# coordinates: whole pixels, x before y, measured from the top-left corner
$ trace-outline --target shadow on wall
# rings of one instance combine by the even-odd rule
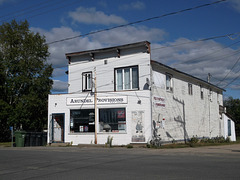
[[[186,128],[185,112],[185,105],[184,100],[180,100],[177,98],[173,97],[173,100],[182,105],[183,109],[183,115],[182,117],[180,116],[175,117],[174,120],[175,121],[181,124],[180,127],[182,127],[184,132],[184,136],[183,139],[184,137],[184,142],[186,143],[188,138],[189,138]]]

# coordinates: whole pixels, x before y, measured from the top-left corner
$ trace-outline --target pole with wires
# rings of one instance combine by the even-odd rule
[[[95,116],[95,124],[94,122],[95,126],[95,132],[94,141],[96,145],[97,143],[97,89],[96,74],[96,66],[94,69],[94,102]]]

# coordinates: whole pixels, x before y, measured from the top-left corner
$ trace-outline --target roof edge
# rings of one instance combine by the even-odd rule
[[[150,44],[150,42],[146,41],[142,41],[140,42],[139,42],[127,44],[111,47],[102,48],[90,50],[75,52],[70,53],[66,53],[65,55],[67,58],[70,57],[82,55],[90,53],[96,53],[110,51],[116,49],[121,49],[119,50],[131,47],[136,47],[144,45],[149,46]]]
[[[176,69],[166,65],[154,60],[151,60],[151,63],[155,63],[169,69],[171,69],[171,70],[184,75],[187,76],[188,76],[204,83],[209,85],[210,86],[214,87],[221,90],[222,91],[226,92],[226,90],[215,85],[208,82],[204,80],[194,76],[178,70]]]

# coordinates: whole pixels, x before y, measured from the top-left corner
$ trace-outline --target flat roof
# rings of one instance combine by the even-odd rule
[[[144,46],[144,45],[149,46],[150,44],[150,42],[146,41],[140,41],[142,42],[138,42],[129,44],[122,45],[111,47],[98,49],[92,50],[83,51],[77,52],[68,53],[64,54],[67,56],[65,57],[70,57],[82,55],[92,53],[106,52],[119,49],[119,50],[124,49],[135,47]]]

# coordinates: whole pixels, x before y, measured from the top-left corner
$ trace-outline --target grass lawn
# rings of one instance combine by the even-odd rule
[[[11,145],[11,142],[0,142],[0,147],[11,147],[12,143]]]

